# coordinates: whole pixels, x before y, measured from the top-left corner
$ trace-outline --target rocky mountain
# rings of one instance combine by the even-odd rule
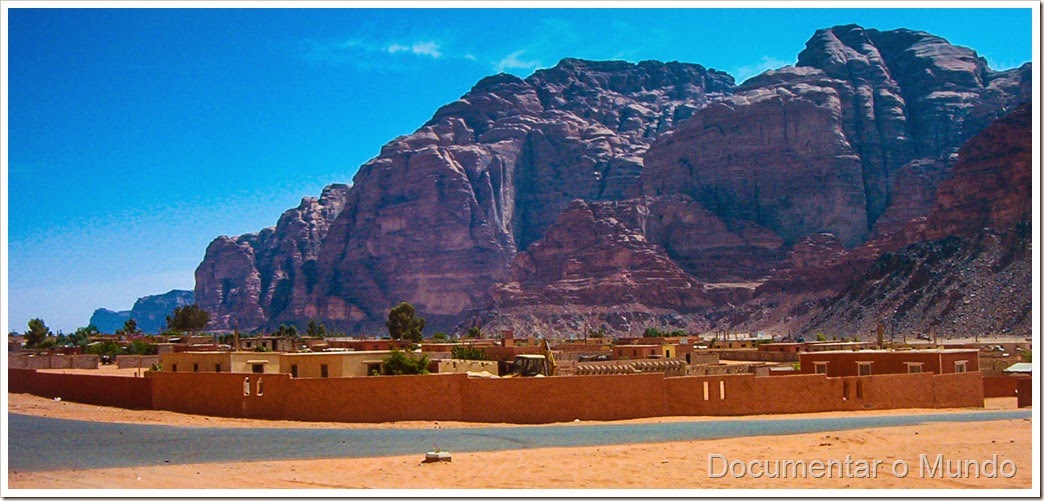
[[[641,155],[656,136],[718,96],[731,91],[733,79],[726,74],[690,64],[649,62],[596,62],[567,59],[550,69],[540,70],[525,80],[504,74],[483,79],[457,101],[442,107],[420,130],[386,144],[378,157],[361,166],[339,212],[326,218],[329,234],[317,251],[315,276],[281,303],[267,301],[261,285],[278,283],[278,269],[262,266],[257,248],[272,248],[264,242],[266,233],[214,240],[197,272],[197,294],[203,307],[215,314],[214,326],[247,328],[317,317],[348,327],[379,325],[390,304],[405,300],[414,304],[438,326],[440,317],[451,323],[460,313],[487,305],[489,287],[508,277],[509,264],[516,253],[538,239],[573,199],[613,200],[640,193]],[[276,226],[269,239],[293,241]]]
[[[412,134],[396,138],[359,169],[351,185],[334,185],[283,214],[276,226],[254,234],[214,239],[196,273],[196,297],[213,316],[212,327],[249,329],[317,318],[348,331],[378,331],[389,308],[402,300],[413,303],[434,328],[448,328],[465,321],[566,331],[591,318],[613,330],[631,330],[655,322],[699,330],[714,325],[794,327],[828,306],[823,290],[840,290],[882,254],[919,241],[945,237],[922,223],[943,218],[931,211],[951,213],[954,223],[929,226],[949,235],[964,221],[973,232],[1009,211],[987,196],[988,218],[969,220],[959,214],[977,209],[955,194],[970,187],[948,182],[961,158],[976,151],[960,147],[1030,97],[1031,67],[995,72],[975,52],[922,32],[841,26],[815,32],[795,65],[765,72],[737,86],[728,74],[685,63],[564,60],[525,79],[504,74],[487,77]],[[1008,172],[998,172],[990,189],[1002,190]],[[782,313],[781,304],[803,304],[801,314]],[[764,302],[783,293],[787,301]]]
[[[808,261],[821,263],[812,268],[793,267],[771,279],[733,320],[746,325],[768,325],[787,326],[779,330],[799,335],[824,332],[872,333],[879,321],[897,335],[932,332],[943,337],[993,334],[1027,335],[1031,332],[1032,242],[1032,116],[1030,103],[1025,103],[965,143],[950,178],[942,182],[928,215],[908,222],[902,230],[848,251],[833,245],[811,249]],[[765,316],[754,319],[749,317],[751,311],[759,311]]]
[[[146,333],[153,334],[159,333],[166,329],[166,317],[171,314],[177,307],[195,303],[194,291],[178,290],[172,290],[167,293],[142,297],[136,301],[131,310],[115,311],[102,308],[96,310],[92,315],[89,323],[95,325],[102,333],[112,333],[122,328],[127,319],[134,319],[139,329]]]

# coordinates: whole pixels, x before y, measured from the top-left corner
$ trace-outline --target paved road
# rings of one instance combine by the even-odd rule
[[[104,423],[46,418],[8,413],[9,469],[34,471],[123,467],[171,463],[196,463],[236,461],[416,455],[418,459],[436,443],[442,449],[461,452],[676,441],[819,432],[907,425],[930,422],[971,422],[1031,418],[1030,410],[1018,410],[861,417],[728,420],[642,424],[543,426],[437,429],[312,429],[290,428],[208,428]]]

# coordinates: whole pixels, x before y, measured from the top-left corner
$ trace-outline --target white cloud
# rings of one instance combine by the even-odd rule
[[[411,50],[413,54],[429,56],[438,59],[442,54],[440,51],[439,45],[434,42],[426,42],[416,43],[411,46]]]
[[[472,61],[476,61],[477,59],[475,56],[469,53],[470,54],[465,54],[463,57],[468,60]]]
[[[507,55],[495,64],[494,70],[499,73],[511,69],[534,69],[540,65],[540,62],[536,60],[523,60],[519,58],[525,51],[525,49]]]
[[[410,45],[395,43],[390,44],[386,49],[387,53],[394,54],[402,52],[417,55],[428,56],[438,60],[442,55],[439,45],[435,42],[430,41],[414,43]]]
[[[313,41],[304,41],[302,57],[310,60],[337,63],[349,63],[366,68],[377,67],[388,69],[390,62],[387,57],[394,54],[397,58],[403,55],[410,55],[428,57],[435,59],[441,59],[444,55],[443,50],[439,43],[434,41],[419,41],[410,43],[390,42],[385,42],[369,39],[354,39],[337,42],[331,42],[325,43]]]
[[[735,78],[737,83],[741,83],[749,78],[757,75],[771,69],[778,69],[791,63],[769,56],[763,56],[759,63],[733,68],[730,72]]]

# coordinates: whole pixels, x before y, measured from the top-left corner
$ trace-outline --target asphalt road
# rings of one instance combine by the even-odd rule
[[[445,451],[464,452],[696,440],[768,435],[794,434],[909,425],[931,422],[972,422],[1032,418],[1029,410],[1012,411],[976,411],[957,413],[821,418],[718,420],[712,421],[639,424],[544,426],[511,426],[483,428],[415,429],[208,428],[108,423],[56,419],[8,413],[8,470],[24,471],[106,468],[164,464],[268,460],[367,457],[414,454],[419,459],[436,444]]]

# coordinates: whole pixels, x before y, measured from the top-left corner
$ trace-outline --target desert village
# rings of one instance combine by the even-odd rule
[[[216,336],[145,336],[155,347],[157,355],[120,355],[108,363],[125,370],[107,371],[98,355],[83,355],[81,347],[41,353],[22,350],[20,337],[9,338],[9,391],[90,404],[226,417],[367,423],[409,420],[442,420],[525,424],[588,420],[615,420],[659,416],[744,415],[878,409],[982,407],[985,397],[1018,396],[1018,407],[1031,406],[1031,377],[1021,357],[1031,349],[1030,342],[936,343],[926,340],[904,343],[848,341],[777,341],[752,334],[709,339],[697,336],[549,340],[519,337],[507,330],[490,339],[430,340],[417,344],[402,340],[335,337],[319,338],[265,336],[234,338],[231,344],[218,344]],[[393,352],[426,358],[428,374],[391,376],[386,365]],[[97,340],[129,344],[128,338],[102,335]],[[452,358],[463,347],[470,359]]]

